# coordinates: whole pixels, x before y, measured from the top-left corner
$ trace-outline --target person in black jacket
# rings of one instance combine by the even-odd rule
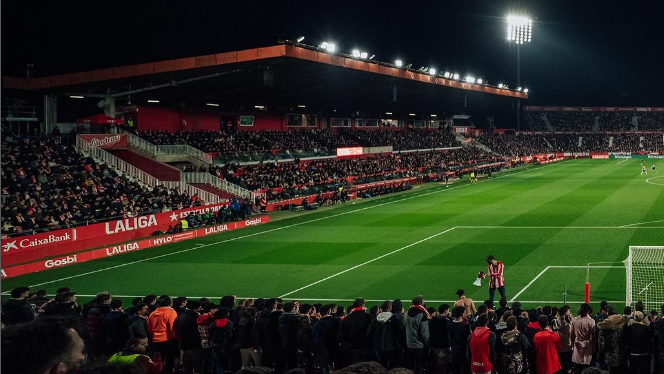
[[[229,312],[227,308],[220,308],[215,314],[215,319],[211,324],[208,331],[210,341],[212,345],[212,351],[216,362],[217,374],[223,374],[229,369],[232,340],[235,328],[235,324],[228,319]]]
[[[653,330],[653,336],[655,352],[656,363],[655,364],[655,370],[659,370],[660,373],[664,372],[664,303],[661,306],[661,316],[654,324],[650,324]],[[657,371],[654,372],[657,373]]]
[[[247,368],[251,366],[253,360],[253,366],[261,366],[261,353],[259,347],[258,340],[254,341],[254,334],[253,334],[255,323],[256,309],[252,307],[240,309],[240,319],[237,327],[236,346],[240,351],[242,368]]]
[[[130,338],[128,326],[128,320],[129,316],[122,310],[123,301],[119,299],[113,299],[110,305],[111,312],[104,317],[102,321],[102,334],[105,339],[105,352],[108,356],[114,354],[123,349]]]
[[[650,370],[652,347],[652,334],[649,328],[643,322],[645,318],[643,312],[637,311],[634,314],[634,321],[632,325],[628,326],[625,330],[624,340],[628,350],[630,373],[641,374],[649,374]]]
[[[448,322],[452,321],[448,303],[440,305],[436,314],[435,313],[429,323],[430,337],[430,348],[431,346],[433,356],[431,362],[433,369],[433,373],[440,374],[444,374],[447,372],[447,368],[450,358],[450,343],[448,329]]]
[[[341,323],[341,334],[342,344],[349,348],[351,353],[351,363],[356,363],[364,361],[370,361],[373,355],[371,353],[372,346],[371,342],[367,337],[367,330],[371,321],[371,315],[366,313],[365,300],[362,298],[356,298],[352,307],[348,314]]]
[[[11,294],[12,298],[6,301],[2,305],[2,312],[4,316],[6,325],[9,325],[32,321],[35,317],[35,312],[33,306],[26,300],[29,296],[29,287],[18,287],[11,290]]]
[[[367,331],[367,336],[372,343],[374,351],[379,363],[387,369],[396,367],[398,359],[397,353],[400,349],[399,341],[405,339],[405,332],[403,324],[392,312],[392,301],[384,301],[381,305],[377,316],[371,322]]]
[[[510,374],[522,374],[528,372],[528,366],[526,365],[527,355],[529,351],[530,345],[526,336],[517,330],[518,324],[518,319],[514,316],[509,316],[505,322],[506,326],[506,331],[501,334],[498,338],[497,350],[499,357],[497,363],[501,373]]]
[[[300,308],[300,318],[298,322],[297,331],[298,366],[304,368],[307,373],[313,372],[312,359],[312,350],[311,346],[312,332],[313,325],[317,322],[316,313],[316,309],[313,305],[307,304],[302,304]]]
[[[331,304],[322,306],[320,313],[322,317],[313,327],[312,340],[313,366],[323,374],[329,373],[339,355],[339,346],[337,337],[340,329],[340,322],[338,318],[333,315],[336,311],[336,305]]]
[[[283,355],[285,362],[284,372],[297,367],[297,329],[300,317],[299,314],[299,305],[293,302],[284,303],[283,312],[279,317],[278,324],[279,333],[281,340],[282,355]]]
[[[80,320],[81,309],[76,300],[76,292],[67,291],[66,292],[58,293],[53,301],[44,304],[40,310],[40,317],[53,316],[74,317]]]
[[[252,339],[255,345],[257,344],[261,352],[261,365],[267,367],[272,367],[275,359],[278,357],[278,348],[273,349],[272,341],[273,341],[270,327],[272,311],[277,310],[278,304],[276,299],[267,299],[260,308],[256,321],[253,328]]]
[[[453,320],[448,321],[448,330],[450,342],[452,371],[455,374],[467,374],[470,370],[468,361],[466,358],[467,348],[467,344],[470,333],[470,328],[468,323],[463,321],[463,316],[465,312],[465,308],[462,306],[458,306],[453,309],[452,314]]]
[[[88,348],[88,353],[92,355],[99,355],[104,353],[105,339],[102,328],[102,321],[106,315],[110,313],[111,309],[110,305],[112,298],[110,294],[106,292],[102,292],[92,301],[84,306],[83,312],[83,316],[86,321],[89,335],[89,343],[86,348]]]
[[[184,374],[191,374],[199,371],[194,368],[200,368],[202,364],[202,351],[200,335],[198,328],[197,322],[201,309],[199,301],[191,300],[193,301],[187,301],[186,306],[178,316],[177,322],[177,336],[179,348],[182,352],[182,365]]]

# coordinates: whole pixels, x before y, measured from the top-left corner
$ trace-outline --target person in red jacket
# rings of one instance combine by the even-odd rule
[[[492,373],[494,363],[496,362],[496,353],[495,349],[496,335],[488,329],[488,314],[484,313],[479,316],[476,321],[476,329],[470,334],[468,342],[469,347],[468,352],[471,368],[471,372],[474,374],[485,374]]]
[[[558,334],[552,330],[549,325],[548,316],[543,315],[538,318],[538,322],[542,330],[536,333],[533,339],[534,349],[535,349],[537,374],[554,374],[562,369],[559,359],[558,352],[562,347],[562,343]]]
[[[164,373],[172,373],[175,359],[179,354],[179,350],[175,326],[177,318],[177,312],[172,308],[173,300],[168,296],[165,295],[160,297],[158,304],[159,306],[155,311],[150,314],[147,321],[148,331],[151,335],[153,344],[155,350],[161,353],[164,363]]]

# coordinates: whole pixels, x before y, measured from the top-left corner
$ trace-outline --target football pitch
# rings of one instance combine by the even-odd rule
[[[520,301],[526,305],[562,305],[564,288],[568,304],[583,302],[587,263],[591,263],[590,276],[593,303],[606,299],[621,309],[625,299],[625,271],[622,261],[627,257],[629,245],[664,245],[664,165],[659,165],[660,174],[640,175],[640,160],[574,160],[534,167],[512,169],[472,184],[465,179],[447,187],[436,182],[406,192],[339,205],[272,221],[267,224],[4,280],[3,292],[22,284],[54,293],[58,287],[69,286],[84,302],[99,291],[106,291],[129,302],[132,297],[153,293],[194,298],[206,296],[217,302],[222,295],[234,294],[241,298],[278,297],[306,302],[341,302],[344,306],[355,297],[364,297],[370,306],[386,299],[409,299],[421,293],[429,305],[454,301],[456,289],[461,288],[478,303],[488,298],[486,278],[480,288],[472,284],[478,272],[486,270],[485,256],[492,254],[505,264],[505,282],[508,299]]]

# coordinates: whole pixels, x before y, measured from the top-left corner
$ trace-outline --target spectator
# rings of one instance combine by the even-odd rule
[[[404,326],[392,312],[392,301],[384,301],[379,308],[379,312],[375,319],[371,320],[367,333],[367,337],[371,340],[374,351],[378,361],[381,365],[387,369],[393,368],[398,360],[399,341],[405,336]]]
[[[321,318],[314,326],[312,332],[312,341],[313,363],[314,368],[319,370],[323,374],[329,373],[335,360],[338,356],[338,345],[336,337],[340,329],[340,321],[332,314],[336,312],[336,305],[331,304],[322,306],[320,312]]]
[[[562,367],[559,361],[558,352],[562,346],[558,334],[551,330],[548,318],[545,314],[538,317],[538,321],[541,330],[535,334],[533,342],[536,354],[536,369],[537,374],[553,374],[558,372]]]
[[[218,306],[208,301],[204,305],[201,315],[198,317],[197,322],[198,329],[201,341],[202,353],[202,365],[201,372],[204,374],[212,373],[212,368],[214,364],[214,360],[212,352],[212,344],[209,335],[209,327],[214,320],[214,316],[218,310]]]
[[[362,298],[356,298],[348,314],[341,323],[341,339],[342,347],[347,347],[351,354],[350,363],[356,363],[370,360],[373,356],[371,353],[372,342],[367,338],[367,331],[371,322],[371,318],[370,314],[366,313],[365,300]]]
[[[463,306],[455,306],[452,312],[453,320],[448,322],[448,328],[451,350],[451,361],[453,372],[455,374],[464,374],[470,371],[467,358],[467,344],[470,333],[470,327],[468,323],[464,321],[464,315],[467,309]]]
[[[142,337],[151,338],[151,334],[148,334],[147,320],[147,316],[149,312],[149,307],[142,301],[137,303],[135,307],[136,312],[132,317],[131,315],[128,321],[127,321],[129,328],[130,337]]]
[[[478,374],[485,374],[492,373],[497,358],[495,349],[496,337],[494,333],[489,330],[487,326],[488,320],[488,315],[484,313],[477,317],[475,330],[470,335],[468,339],[468,358],[472,372]]]
[[[133,337],[126,343],[126,347],[121,351],[115,354],[109,358],[108,363],[119,363],[126,364],[130,363],[142,367],[146,374],[161,374],[163,366],[160,356],[155,356],[154,359],[146,354],[148,343],[147,337]]]
[[[430,335],[430,346],[432,350],[433,360],[432,358],[433,374],[445,374],[447,371],[447,367],[450,361],[450,342],[448,330],[448,323],[452,321],[448,304],[441,304],[438,309],[437,313],[435,313],[429,323]]]
[[[2,303],[2,307],[3,319],[7,325],[15,324],[32,321],[35,317],[35,312],[33,307],[28,300],[29,292],[29,287],[17,287],[11,290],[11,296],[12,298]]]
[[[464,307],[464,317],[470,317],[474,316],[477,312],[477,310],[472,299],[466,297],[463,289],[458,289],[456,293],[458,300],[455,302],[454,307],[460,306]]]
[[[595,338],[596,330],[595,321],[590,317],[591,310],[590,306],[584,303],[580,305],[578,316],[573,318],[571,322],[571,339],[573,343],[573,350],[572,361],[574,364],[576,373],[579,373],[591,365],[593,355],[595,348]]]
[[[625,337],[625,341],[629,357],[629,367],[631,373],[640,374],[649,374],[651,366],[652,340],[652,335],[651,330],[643,323],[645,316],[641,311],[634,312],[634,323],[626,328]]]
[[[102,331],[101,335],[105,338],[104,352],[109,355],[116,353],[124,348],[127,342],[130,338],[130,333],[128,327],[129,316],[122,310],[123,301],[119,299],[113,299],[110,304],[111,311],[103,318],[101,326],[102,327]]]
[[[250,368],[253,360],[253,367],[261,366],[261,356],[260,347],[258,341],[254,341],[253,331],[255,323],[256,309],[251,307],[241,309],[240,314],[240,319],[237,328],[237,336],[236,343],[240,351],[242,363],[242,368]]]
[[[518,325],[516,316],[509,316],[506,321],[506,330],[499,338],[498,350],[500,353],[500,360],[497,362],[500,368],[499,372],[506,374],[523,374],[528,372],[527,359],[527,355],[529,351],[530,345],[525,335],[517,330]]]
[[[97,295],[95,299],[83,306],[83,316],[86,321],[88,330],[90,343],[88,346],[88,353],[94,355],[100,355],[104,353],[106,345],[106,338],[102,326],[103,319],[111,312],[111,308],[110,304],[112,300],[111,295],[107,292],[102,292]]]
[[[281,343],[282,353],[285,359],[285,366],[284,371],[287,371],[296,367],[297,367],[297,329],[300,317],[299,316],[299,303],[291,302],[284,303],[283,311],[278,320],[278,328],[281,339]]]
[[[620,372],[620,368],[625,360],[624,349],[624,342],[623,331],[627,321],[622,315],[616,314],[613,307],[607,306],[605,319],[597,324],[598,334],[597,348],[598,352],[598,361],[603,369],[607,369],[612,373]]]
[[[315,307],[310,304],[302,304],[300,307],[300,318],[298,322],[297,333],[298,365],[299,367],[304,368],[306,372],[312,372],[313,370],[312,353],[313,355],[311,341],[312,338],[313,324],[317,322],[318,318]]]
[[[431,318],[424,305],[424,301],[422,296],[417,296],[412,300],[412,304],[407,313],[405,319],[406,347],[406,366],[418,374],[422,372],[426,363],[426,352],[429,342],[429,319]]]
[[[65,373],[82,365],[85,361],[83,341],[76,331],[68,325],[67,321],[61,318],[41,318],[29,323],[11,325],[3,329],[1,351],[2,369],[3,373]]]
[[[150,314],[147,320],[148,331],[152,338],[153,346],[156,351],[160,352],[164,362],[164,369],[165,373],[172,373],[174,366],[174,362],[179,353],[178,348],[178,344],[175,326],[177,318],[177,314],[172,307],[174,301],[168,296],[164,295],[159,298],[158,307],[155,311]]]
[[[187,302],[187,305],[182,312],[178,315],[177,322],[177,332],[178,346],[182,353],[182,365],[184,374],[198,373],[199,369],[202,364],[201,340],[197,322],[200,315],[201,307],[198,301],[193,300]]]
[[[552,322],[552,330],[557,332],[561,340],[561,347],[558,352],[560,362],[564,373],[569,373],[572,368],[572,361],[573,347],[571,339],[571,311],[569,307],[565,305],[558,310],[558,315]]]
[[[217,374],[223,374],[230,368],[230,355],[233,342],[233,337],[235,330],[235,325],[228,317],[229,313],[228,309],[222,307],[215,313],[214,320],[211,324],[208,331],[214,357],[216,362]]]

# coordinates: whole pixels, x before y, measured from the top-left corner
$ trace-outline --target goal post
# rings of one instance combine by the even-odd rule
[[[630,246],[628,257],[624,261],[626,272],[626,305],[633,305],[639,301],[643,302],[645,307],[646,313],[654,309],[659,311],[660,307],[664,302],[664,246]]]

